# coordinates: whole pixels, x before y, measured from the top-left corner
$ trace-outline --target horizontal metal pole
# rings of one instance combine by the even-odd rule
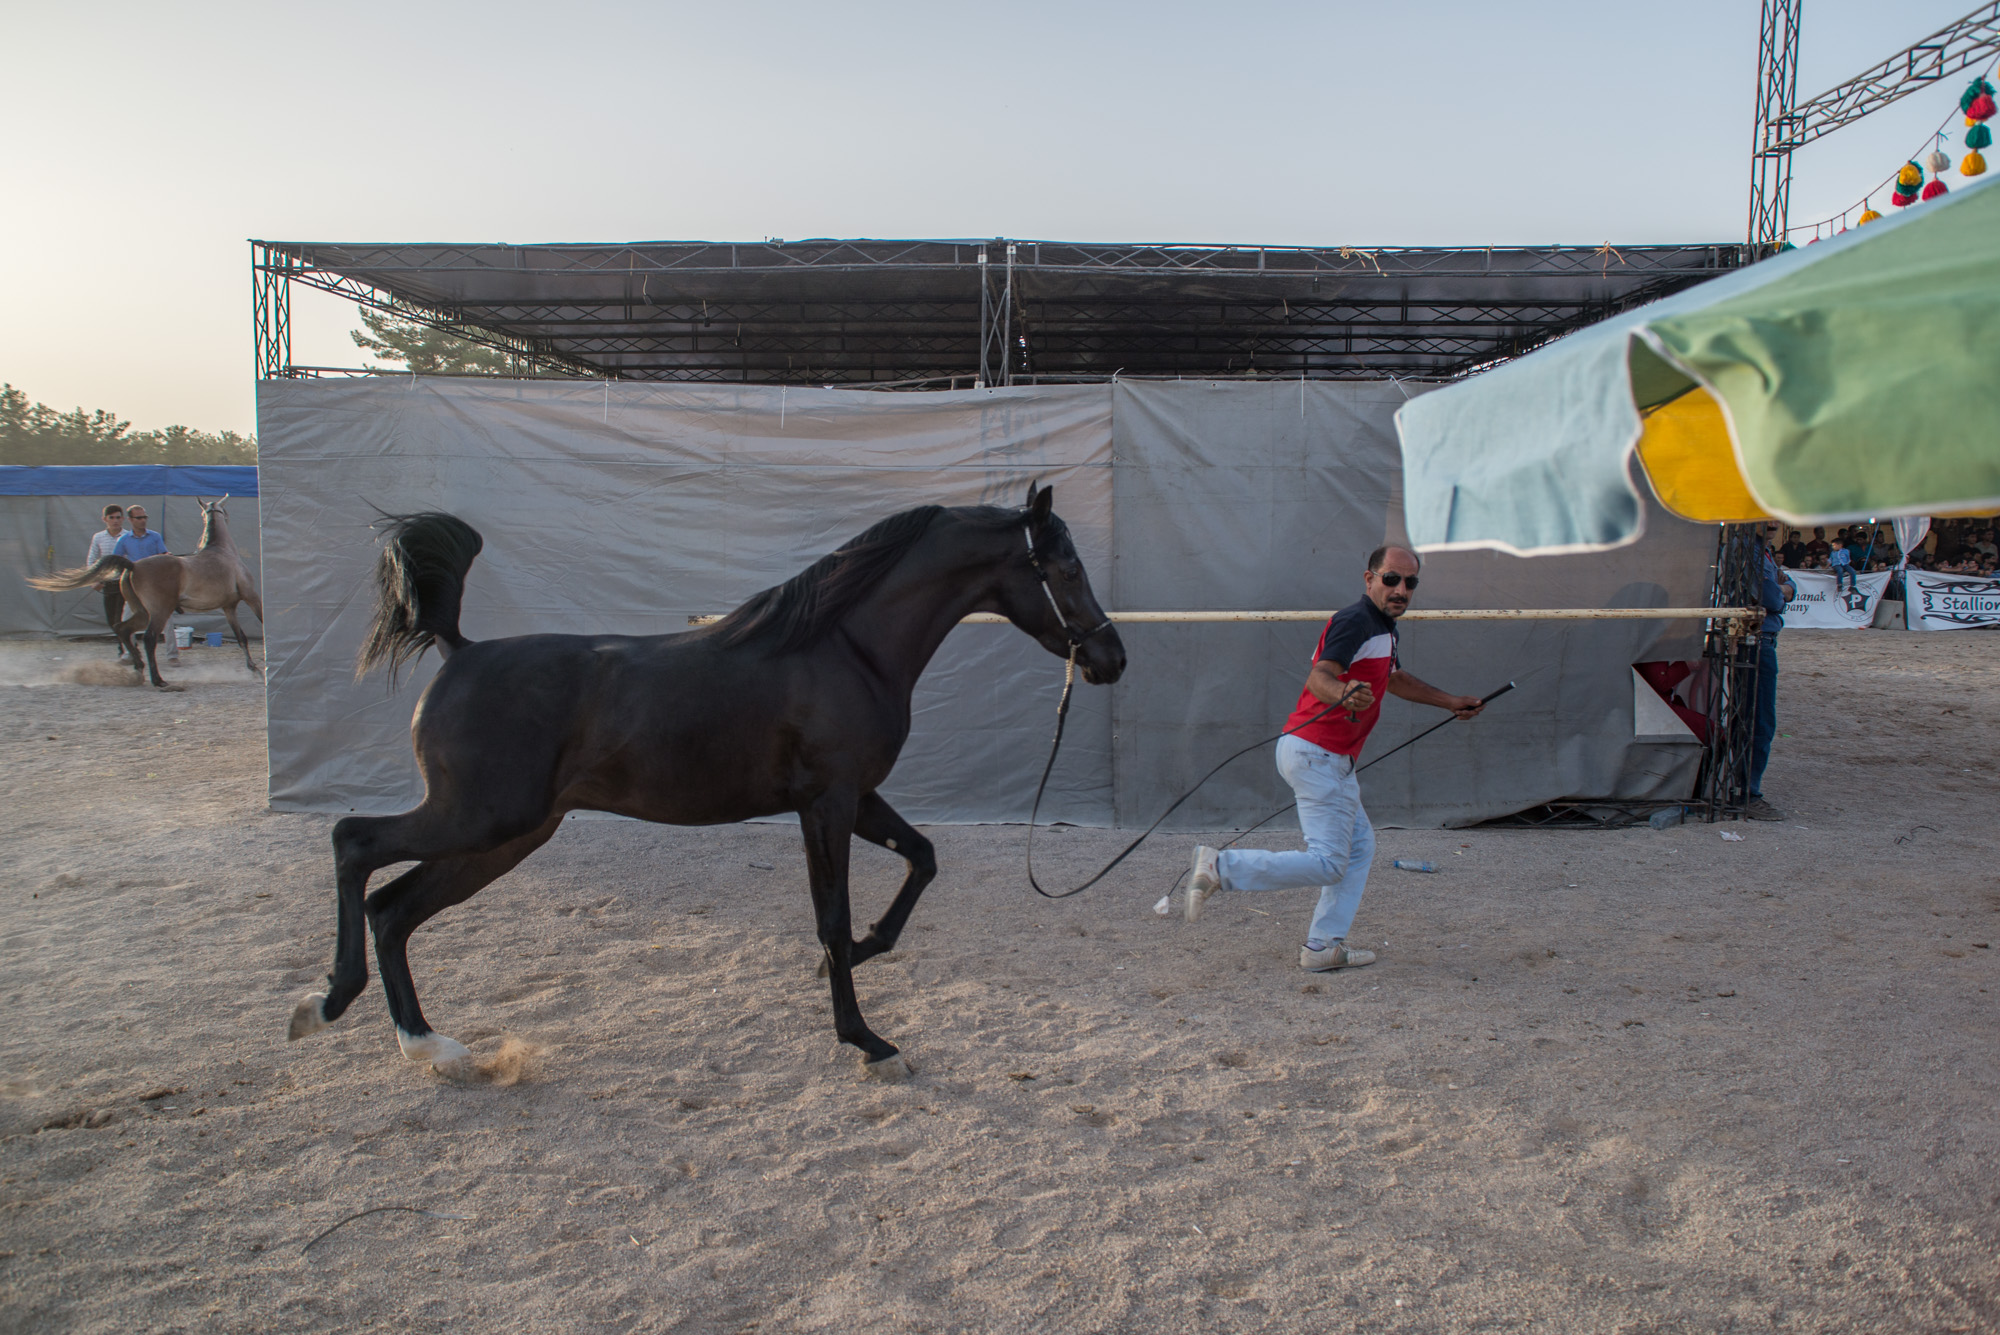
[[[1740,608],[1637,608],[1585,609],[1441,609],[1408,611],[1399,619],[1404,621],[1443,620],[1757,620],[1766,615],[1761,610]],[[1235,622],[1318,622],[1334,616],[1335,610],[1281,610],[1273,611],[1164,611],[1107,613],[1111,622],[1124,624],[1165,624]],[[975,613],[964,618],[962,624],[1006,624],[1006,619],[996,614]],[[721,621],[721,615],[689,616],[690,625],[708,625]]]

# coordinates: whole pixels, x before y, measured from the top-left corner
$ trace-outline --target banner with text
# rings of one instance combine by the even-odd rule
[[[1786,570],[1785,574],[1793,583],[1796,593],[1782,612],[1786,628],[1845,629],[1867,628],[1872,624],[1877,606],[1891,577],[1888,571],[1857,575],[1850,586],[1844,589],[1837,587],[1836,576],[1827,572]]]
[[[1906,612],[1910,629],[1935,631],[2000,625],[2000,577],[1946,574],[1913,570],[1906,570],[1904,576],[1908,593]]]

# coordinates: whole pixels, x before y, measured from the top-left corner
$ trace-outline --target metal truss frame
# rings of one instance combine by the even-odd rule
[[[1773,253],[1784,240],[1792,175],[1790,151],[1775,155],[1766,151],[1772,127],[1791,123],[1797,96],[1797,60],[1799,25],[1802,0],[1763,0],[1758,51],[1758,85],[1751,160],[1752,175],[1747,236],[1761,257]]]
[[[1706,804],[1709,820],[1739,817],[1748,800],[1748,771],[1754,734],[1759,670],[1758,637],[1754,630],[1746,634],[1742,622],[1731,619],[1709,621],[1702,654],[1710,675],[1706,712],[1708,723],[1703,760],[1695,791],[1697,801]],[[1761,540],[1755,525],[1721,525],[1718,534],[1710,606],[1744,608],[1761,607]]]
[[[359,306],[391,314],[513,356],[529,370],[529,378],[553,372],[566,378],[607,378],[604,370],[523,338],[468,321],[458,313],[443,310],[307,264],[281,247],[252,240],[253,310],[257,378],[308,378],[326,374],[374,374],[364,368],[331,368],[302,366],[292,363],[289,325],[290,285],[295,282],[340,296]]]
[[[1106,246],[1001,239],[985,242],[662,243],[627,246],[325,246],[253,242],[259,376],[336,373],[294,365],[272,325],[295,281],[515,355],[530,374],[695,382],[848,385],[1007,384],[1172,375],[1451,379],[1520,355],[1548,340],[1746,262],[1745,247],[1337,248]],[[504,271],[532,270],[531,284]]]
[[[1801,147],[1935,83],[1990,59],[2000,48],[2000,0],[1992,0],[1865,71],[1801,103],[1797,99],[1797,54],[1801,0],[1763,0],[1759,45],[1758,94],[1753,138],[1749,238],[1761,255],[1775,252],[1784,243],[1787,232],[1792,154]]]

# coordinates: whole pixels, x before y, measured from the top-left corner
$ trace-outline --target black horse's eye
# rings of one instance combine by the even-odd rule
[[[1080,562],[1073,560],[1065,560],[1058,563],[1057,570],[1065,579],[1075,580],[1081,577],[1082,569]]]

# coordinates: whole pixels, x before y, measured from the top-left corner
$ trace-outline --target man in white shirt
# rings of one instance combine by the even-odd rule
[[[113,553],[118,539],[123,536],[125,513],[120,505],[113,503],[105,506],[102,511],[103,531],[93,534],[89,544],[85,560],[86,568]],[[115,634],[117,626],[122,617],[123,602],[116,574],[98,585],[102,595],[107,624]],[[117,653],[122,661],[126,655],[122,643]]]

